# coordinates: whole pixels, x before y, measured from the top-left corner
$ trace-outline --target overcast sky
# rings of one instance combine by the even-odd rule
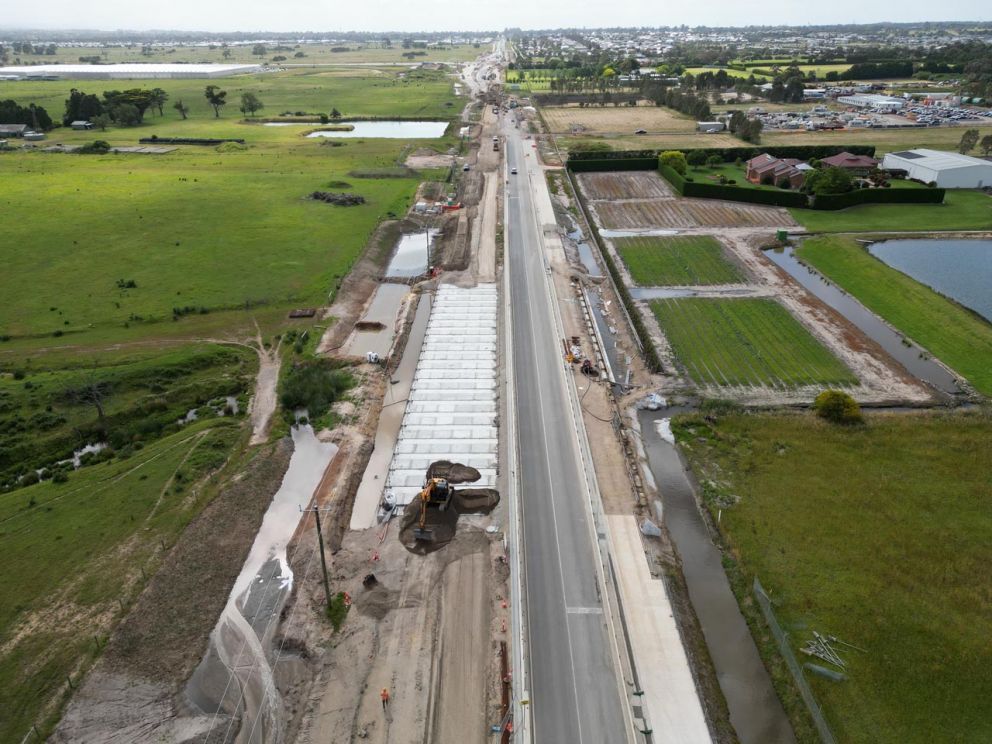
[[[533,28],[686,25],[755,25],[939,21],[944,20],[987,20],[992,14],[992,3],[987,0],[832,0],[825,2],[817,0],[701,0],[697,2],[646,0],[506,0],[435,2],[403,0],[370,0],[365,2],[293,0],[244,0],[221,2],[214,0],[168,0],[164,2],[133,0],[51,0],[37,3],[20,1],[7,3],[0,20],[0,28],[69,28],[115,30],[167,29],[209,31],[323,31],[346,30],[391,31],[501,29],[507,27]]]

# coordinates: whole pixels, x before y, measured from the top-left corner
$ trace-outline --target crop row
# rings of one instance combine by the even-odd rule
[[[765,299],[711,299],[690,298],[652,301],[651,306],[677,357],[692,379],[699,384],[786,387],[809,385],[853,385],[858,381],[847,368],[814,338],[776,301]]]
[[[713,236],[672,236],[668,237],[636,237],[615,239],[615,244],[628,268],[635,283],[642,286],[709,285],[734,283],[742,281],[741,273],[724,257],[720,243]]]

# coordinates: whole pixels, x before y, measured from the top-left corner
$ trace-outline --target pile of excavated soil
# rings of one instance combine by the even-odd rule
[[[448,508],[441,510],[434,508],[428,508],[424,529],[431,530],[433,540],[417,540],[413,532],[419,527],[420,505],[416,501],[407,506],[401,519],[399,540],[411,552],[421,555],[426,555],[446,546],[454,537],[457,528],[458,516],[465,514],[487,514],[499,503],[499,493],[495,489],[483,488],[474,489],[455,489]]]
[[[429,466],[426,477],[427,479],[438,478],[443,478],[452,484],[475,482],[482,476],[477,469],[457,463],[446,461],[435,461]]]

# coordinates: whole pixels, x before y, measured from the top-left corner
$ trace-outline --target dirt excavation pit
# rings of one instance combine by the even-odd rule
[[[423,528],[431,534],[431,539],[420,539],[415,535],[420,527],[421,506],[418,498],[407,505],[401,518],[399,540],[411,552],[422,555],[436,551],[448,544],[455,536],[459,516],[467,514],[488,514],[499,502],[499,492],[494,488],[454,488],[453,484],[476,482],[482,476],[475,468],[448,461],[435,461],[428,467],[426,479],[442,478],[452,484],[450,501],[443,510],[431,505],[427,507]]]

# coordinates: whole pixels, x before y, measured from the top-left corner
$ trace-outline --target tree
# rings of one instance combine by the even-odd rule
[[[813,407],[817,415],[833,423],[850,425],[863,423],[863,417],[858,404],[850,395],[841,391],[833,390],[825,390],[816,397]]]
[[[992,151],[992,133],[983,137],[980,142],[979,147],[985,156],[989,156]]]
[[[226,103],[226,98],[227,92],[219,89],[217,85],[208,85],[205,89],[205,96],[215,113],[215,118],[219,118],[219,111]]]
[[[246,115],[254,116],[256,112],[264,108],[263,102],[252,92],[248,91],[241,95],[241,103],[240,110]]]
[[[122,105],[133,106],[137,113],[137,123],[142,123],[145,112],[154,105],[156,95],[150,90],[134,88],[122,91],[105,91],[103,95],[105,108],[110,110],[111,114],[116,121],[117,117],[113,112]]]
[[[165,103],[169,98],[168,93],[162,89],[157,87],[151,90],[151,105],[158,109],[159,116],[163,116],[163,107]]]
[[[74,88],[70,92],[70,96],[65,102],[65,113],[63,117],[63,124],[67,126],[73,121],[82,120],[90,121],[94,117],[104,112],[104,106],[96,94],[86,94]]]
[[[978,129],[969,129],[962,134],[958,149],[962,155],[975,148],[979,141],[980,135]]]
[[[680,151],[664,151],[659,157],[659,165],[669,167],[677,173],[681,175],[685,175],[687,168],[687,163],[685,154]]]
[[[341,118],[342,116],[341,112],[337,109],[333,107],[330,113],[331,118],[336,120]]]
[[[105,131],[110,124],[111,126],[112,120],[108,114],[104,113],[93,117],[90,121],[93,125],[103,131]]]
[[[252,54],[258,56],[265,56],[267,53],[266,45],[262,44],[255,44],[252,50]]]
[[[135,126],[141,123],[142,119],[140,111],[135,105],[128,103],[121,103],[114,106],[110,110],[110,117],[120,126]]]
[[[230,59],[232,55],[232,53],[230,49],[225,48],[222,52],[222,57],[225,59]]]
[[[189,109],[184,103],[182,99],[179,99],[174,102],[173,107],[176,110],[180,113],[183,120],[186,120],[188,117],[188,113]]]
[[[716,167],[722,164],[723,160],[719,155],[714,154],[707,157],[706,161],[706,165],[711,168]]]
[[[112,391],[111,385],[107,382],[99,380],[93,374],[87,374],[78,385],[67,387],[62,390],[62,398],[72,405],[91,405],[95,408],[98,418],[99,431],[103,438],[108,434],[105,412],[105,403]]]
[[[809,193],[817,195],[846,193],[852,190],[853,186],[851,175],[843,168],[830,167],[822,170],[812,170],[808,171],[802,188]]]

